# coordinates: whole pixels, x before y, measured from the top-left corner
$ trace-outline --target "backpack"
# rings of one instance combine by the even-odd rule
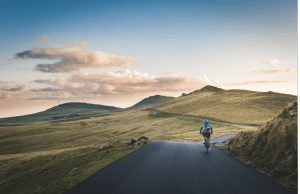
[[[212,133],[212,128],[210,124],[208,123],[203,125],[202,126],[200,129],[200,134],[201,132],[204,133]]]
[[[211,133],[212,131],[212,130],[211,126],[204,128],[202,132],[205,133]]]

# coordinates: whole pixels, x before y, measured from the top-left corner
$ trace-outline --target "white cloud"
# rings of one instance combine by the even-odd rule
[[[262,62],[262,64],[273,65],[274,66],[278,66],[286,63],[277,58],[272,58],[267,60],[266,60]]]
[[[92,97],[111,96],[150,95],[164,93],[179,93],[192,91],[201,88],[209,83],[216,86],[222,85],[221,82],[214,80],[210,82],[207,76],[192,78],[184,76],[164,76],[158,77],[144,73],[127,69],[120,70],[98,74],[87,74],[81,73],[73,74],[69,77],[65,79],[58,79],[36,80],[33,82],[46,85],[59,89],[56,92],[62,91],[70,95],[67,97]]]
[[[293,70],[288,68],[276,67],[278,68],[266,68],[258,70],[252,71],[259,74],[268,75],[277,75],[282,74],[289,73]]]
[[[220,87],[223,88],[224,86],[223,82],[218,79],[214,79],[213,81],[215,84],[215,85]]]
[[[283,66],[286,64],[285,62],[280,60],[277,58],[271,58],[273,59],[269,59],[262,62],[262,65],[264,65],[264,67],[261,67],[256,70],[253,71],[254,73],[264,75],[280,75],[292,72],[294,70]]]
[[[88,50],[88,45],[84,44],[70,44],[62,46],[51,48],[34,48],[31,50],[27,50],[16,54],[16,58],[31,59],[53,59],[58,61],[52,63],[46,64],[38,64],[35,66],[35,70],[43,72],[54,73],[59,73],[76,71],[81,68],[96,67],[128,67],[134,64],[133,60],[125,57],[119,56],[98,51],[94,51]]]
[[[226,85],[230,86],[247,85],[267,85],[278,84],[289,83],[293,83],[293,81],[276,80],[248,80],[239,82],[226,83]]]
[[[205,81],[207,84],[211,84],[211,82],[208,78],[206,74],[204,74],[203,77]]]

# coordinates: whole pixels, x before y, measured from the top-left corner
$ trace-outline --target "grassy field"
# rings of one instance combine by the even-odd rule
[[[164,112],[175,113],[188,115],[203,116],[209,117],[214,119],[236,123],[246,124],[263,125],[279,113],[290,103],[294,102],[297,98],[296,96],[271,92],[258,92],[243,90],[224,90],[208,86],[208,87],[201,89],[190,94],[179,97],[160,104],[153,108]]]
[[[127,145],[131,138],[137,138],[143,135],[147,136],[152,140],[162,139],[167,140],[190,141],[200,141],[199,131],[199,120],[179,117],[162,117],[153,115],[146,111],[131,111],[127,112],[122,112],[107,116],[90,119],[74,121],[50,122],[45,122],[15,126],[4,125],[0,126],[0,193],[60,193],[70,188],[101,169],[102,168],[130,152],[135,149]],[[242,128],[225,125],[221,125],[213,123],[215,129],[214,136],[226,134],[234,134],[240,132]]]

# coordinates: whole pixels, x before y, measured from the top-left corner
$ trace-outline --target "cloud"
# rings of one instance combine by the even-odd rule
[[[10,96],[6,93],[2,92],[0,94],[0,100],[3,99],[8,98]]]
[[[6,91],[13,91],[11,92],[19,91],[23,90],[25,87],[20,85],[19,86],[15,86],[11,88],[6,89]]]
[[[277,68],[269,68],[258,70],[252,71],[255,73],[267,75],[282,74],[291,72],[292,70],[288,68],[283,68],[279,67]]]
[[[211,84],[211,83],[206,74],[204,74],[203,77],[206,83]]]
[[[48,43],[50,39],[51,38],[47,35],[43,35],[38,37],[38,41],[42,43]]]
[[[289,83],[293,83],[293,81],[277,80],[246,80],[248,81],[236,82],[230,83],[226,83],[226,85],[250,85],[265,84],[274,84]]]
[[[44,97],[40,96],[41,97],[33,97],[26,99],[29,100],[35,100],[33,101],[38,100],[50,100],[48,101],[57,100],[63,100],[66,98],[56,97],[50,97],[52,96],[48,97],[49,96]]]
[[[282,61],[277,58],[271,58],[273,59],[269,59],[262,62],[261,64],[265,66],[263,67],[253,71],[252,72],[257,74],[266,75],[279,75],[288,73],[292,72],[293,69],[282,67],[282,65],[286,64],[286,63]]]
[[[48,83],[48,80],[42,79],[37,79],[32,81],[33,83],[37,83],[41,84],[44,83]]]
[[[23,85],[16,85],[12,86],[9,84],[7,84],[3,83],[5,84],[0,84],[0,89],[1,91],[14,92],[21,91],[26,87]]]
[[[143,73],[126,69],[98,74],[85,74],[81,73],[73,74],[68,78],[64,79],[57,79],[35,80],[34,83],[46,84],[59,89],[63,92],[70,95],[67,97],[86,97],[91,96],[95,97],[108,96],[141,95],[146,95],[162,93],[178,93],[192,91],[200,88],[208,84],[208,82],[213,85],[220,86],[216,81],[209,81],[207,77],[190,78],[185,76],[166,76],[158,77]]]
[[[18,94],[23,93],[25,86],[23,85],[17,85],[17,84],[12,82],[8,82],[0,81],[0,100],[14,97],[21,96]]]
[[[47,87],[45,88],[40,88],[32,89],[29,91],[36,92],[56,92],[61,90],[57,88]],[[38,83],[37,81],[36,83]]]
[[[224,87],[224,86],[223,82],[218,79],[214,79],[213,81],[214,85],[218,86],[222,88]]]
[[[27,50],[16,54],[14,58],[33,59],[41,59],[56,60],[55,62],[46,64],[37,64],[34,69],[37,71],[51,73],[63,73],[75,71],[79,70],[80,68],[97,67],[128,67],[134,64],[133,60],[125,57],[115,55],[97,51],[88,50],[88,45],[84,44],[71,44],[53,48],[34,48],[31,50]]]
[[[282,61],[277,58],[271,58],[273,59],[269,59],[262,62],[262,64],[266,64],[270,65],[277,66],[281,64],[285,64],[286,63]]]
[[[61,89],[50,87],[46,87],[42,88],[35,88],[28,91],[26,97],[24,97],[28,100],[49,100],[49,101],[53,100],[55,101],[60,100],[73,99],[73,96],[75,100],[76,98],[76,96],[71,95],[69,92],[63,91]],[[34,83],[39,83],[37,82],[36,82]]]

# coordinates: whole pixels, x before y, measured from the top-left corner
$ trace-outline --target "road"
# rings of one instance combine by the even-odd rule
[[[189,143],[166,141],[158,141],[147,145],[119,160],[115,162],[78,185],[67,193],[72,194],[78,193],[91,194],[97,193],[104,194],[174,194],[265,194],[269,193],[276,194],[285,194],[290,193],[285,188],[268,178],[260,174],[252,168],[245,165],[226,154],[213,146],[208,154],[207,154],[202,143]]]

